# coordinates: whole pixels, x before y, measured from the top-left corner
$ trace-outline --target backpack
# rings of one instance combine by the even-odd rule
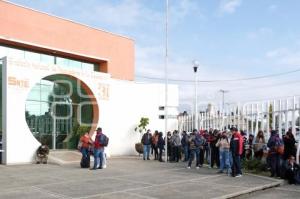
[[[281,139],[280,138],[276,138],[275,143],[275,150],[279,155],[283,155],[284,153],[284,145]]]
[[[202,143],[201,138],[201,136],[200,135],[196,135],[195,138],[194,142],[196,147],[200,147]]]
[[[105,147],[108,146],[109,140],[109,139],[106,135],[102,134],[103,135],[99,136],[99,144]]]

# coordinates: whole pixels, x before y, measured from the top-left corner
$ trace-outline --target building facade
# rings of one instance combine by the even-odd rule
[[[134,130],[141,117],[148,117],[150,121],[149,129],[164,131],[164,120],[158,119],[161,112],[158,107],[164,106],[164,84],[138,83],[134,81],[134,41],[129,38],[93,28],[68,20],[56,17],[4,1],[0,1],[0,43],[1,89],[1,131],[2,143],[1,164],[15,164],[33,162],[35,155],[35,151],[42,142],[49,145],[51,149],[69,149],[75,147],[78,137],[76,133],[86,130],[93,136],[95,129],[100,125],[111,140],[106,152],[111,155],[128,155],[135,154],[134,143],[139,141],[140,137]],[[174,108],[169,110],[170,114],[176,115],[178,104],[178,89],[176,85],[169,85],[168,92],[168,105]],[[177,125],[177,119],[169,119],[169,130],[175,129]]]

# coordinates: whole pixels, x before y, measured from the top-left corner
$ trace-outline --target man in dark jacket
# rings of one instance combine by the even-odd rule
[[[279,136],[278,132],[276,130],[272,130],[271,132],[271,136],[268,141],[267,146],[269,149],[269,158],[271,166],[271,177],[276,177],[274,176],[281,177],[281,168],[280,163],[281,155],[279,154],[277,149],[284,144],[283,143],[282,139]]]
[[[185,162],[189,160],[189,152],[188,139],[189,139],[187,134],[186,131],[183,131],[182,136],[181,143],[184,153],[184,162]]]
[[[157,147],[159,150],[158,161],[162,162],[163,161],[162,158],[162,153],[164,149],[165,141],[163,138],[163,134],[161,131],[158,135],[158,140]]]
[[[232,132],[232,136],[230,144],[230,149],[232,153],[233,162],[232,169],[232,176],[235,177],[240,177],[242,176],[241,165],[241,156],[243,152],[243,138],[237,128],[233,127],[231,130]]]
[[[151,144],[152,137],[150,129],[148,129],[146,133],[143,136],[141,142],[143,145],[143,158],[145,161],[147,157],[147,160],[150,160],[149,156]]]

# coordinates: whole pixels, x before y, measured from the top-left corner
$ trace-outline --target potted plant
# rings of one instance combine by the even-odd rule
[[[135,144],[135,148],[138,153],[141,154],[143,153],[143,144],[141,143],[141,139],[143,134],[146,130],[146,128],[149,123],[149,118],[145,117],[141,117],[139,124],[134,130],[136,131],[134,132],[139,132],[140,134],[140,138],[139,142]]]

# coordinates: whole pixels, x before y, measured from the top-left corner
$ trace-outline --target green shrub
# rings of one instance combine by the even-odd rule
[[[262,172],[267,171],[267,167],[266,163],[265,163],[258,159],[254,158],[255,159],[248,160],[244,160],[242,164],[244,169],[245,169],[251,172],[251,171],[257,173],[258,173]]]

